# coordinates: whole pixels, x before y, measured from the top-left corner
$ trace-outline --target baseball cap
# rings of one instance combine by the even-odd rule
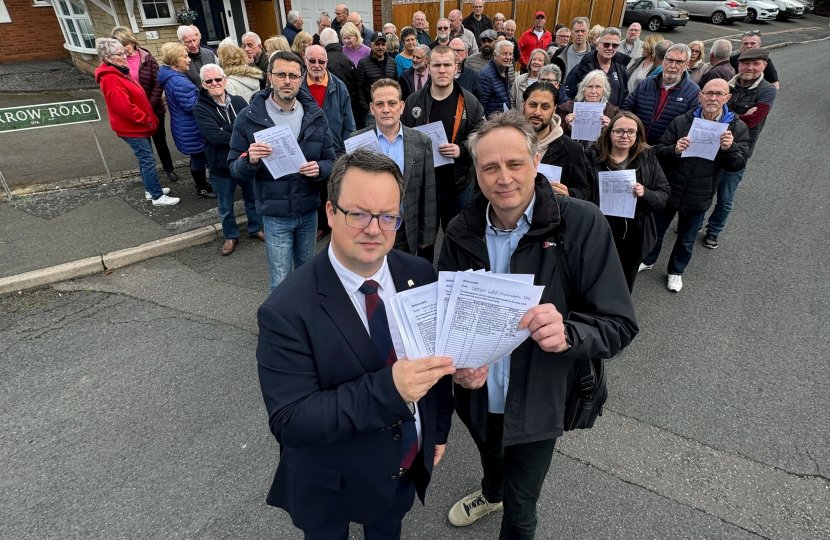
[[[371,38],[371,43],[375,43],[377,40],[382,39],[386,41],[385,35],[381,32],[373,32]]]
[[[480,35],[480,39],[488,39],[494,41],[497,39],[497,35],[495,31],[491,29],[488,29],[483,31]]]
[[[546,18],[545,12],[543,11],[537,11],[533,19],[541,17]]]
[[[769,51],[765,48],[750,48],[743,52],[738,59],[739,62],[743,61],[760,60],[769,61]]]

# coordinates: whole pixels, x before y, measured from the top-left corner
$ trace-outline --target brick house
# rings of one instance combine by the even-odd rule
[[[61,28],[50,3],[43,0],[0,0],[0,63],[7,63],[38,60],[49,60],[70,57],[69,52],[63,46]]]

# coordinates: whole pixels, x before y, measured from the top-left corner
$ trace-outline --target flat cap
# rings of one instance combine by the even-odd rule
[[[764,48],[750,48],[739,55],[738,62],[756,60],[760,60],[769,61],[769,54],[768,49]]]
[[[480,35],[480,39],[488,39],[494,41],[497,39],[497,35],[495,31],[491,29],[488,29],[483,31]]]

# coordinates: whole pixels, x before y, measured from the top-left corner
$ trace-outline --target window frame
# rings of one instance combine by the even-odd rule
[[[91,48],[84,46],[78,46],[73,44],[69,34],[67,32],[65,20],[67,19],[72,20],[81,41],[83,41],[83,35],[80,31],[80,25],[75,22],[83,20],[88,24],[91,31],[93,28],[87,7],[83,0],[62,0],[69,6],[73,5],[84,11],[82,15],[72,13],[68,16],[63,14],[59,11],[58,4],[60,0],[50,0],[50,5],[52,6],[58,20],[65,42],[63,47],[70,51],[93,55],[98,55],[94,45],[95,36],[94,31],[90,34],[93,40],[93,45]]]
[[[162,3],[166,1],[170,13],[170,17],[164,18],[148,18],[144,11],[144,2],[141,0],[135,0],[139,7],[139,13],[142,27],[156,27],[178,25],[175,15],[175,11],[172,0],[151,0],[155,3]]]

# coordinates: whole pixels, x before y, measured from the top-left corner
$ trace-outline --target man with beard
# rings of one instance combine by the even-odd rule
[[[480,46],[478,52],[468,55],[466,65],[480,75],[480,71],[489,63],[493,56],[497,35],[494,30],[485,30],[480,37]]]
[[[401,87],[402,93],[402,103],[411,94],[427,85],[429,80],[429,75],[427,65],[430,49],[427,45],[418,44],[413,52],[412,66],[404,71],[398,81]]]
[[[554,84],[540,81],[528,86],[523,96],[523,114],[535,130],[539,146],[540,164],[559,166],[562,170],[559,182],[551,182],[551,186],[556,193],[585,200],[592,200],[592,191],[588,183],[588,169],[582,146],[563,133],[559,117],[555,114],[558,92]]]
[[[430,51],[439,45],[449,45],[450,39],[450,23],[448,18],[442,18],[438,20],[436,27],[436,39],[429,44]]]

